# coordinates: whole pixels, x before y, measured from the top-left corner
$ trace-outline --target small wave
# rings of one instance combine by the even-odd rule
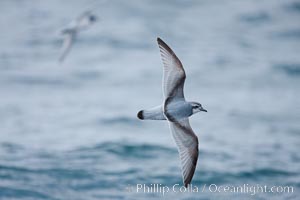
[[[248,14],[244,14],[239,16],[239,18],[241,21],[257,25],[258,24],[268,22],[271,20],[271,16],[266,12],[264,11],[262,11],[260,12]]]
[[[131,49],[149,49],[153,48],[150,44],[143,42],[137,40],[137,41],[122,40],[118,38],[115,38],[111,36],[105,35],[101,36],[103,37],[96,36],[92,36],[88,38],[80,38],[78,41],[78,43],[82,43],[87,44],[94,45],[98,43],[103,46],[104,45],[109,46],[107,47],[112,47],[119,50],[122,49],[130,50]]]
[[[207,183],[223,183],[228,182],[245,181],[251,181],[262,180],[266,178],[272,178],[281,177],[279,178],[294,176],[298,174],[296,173],[282,170],[278,169],[267,168],[263,168],[261,169],[255,169],[248,171],[241,171],[234,173],[230,173],[224,172],[226,173],[220,172],[204,171],[203,170],[202,175],[199,179],[195,180],[198,184]]]
[[[292,11],[300,13],[300,2],[294,1],[296,2],[292,2],[289,4],[284,6],[284,7],[288,12]]]
[[[138,125],[139,123],[138,124],[138,119],[136,118],[124,116],[120,116],[118,117],[103,118],[99,121],[103,124],[108,125],[125,124],[127,124],[131,126],[134,125]]]
[[[116,39],[109,39],[104,41],[108,44],[106,45],[112,46],[118,49],[127,49],[125,50],[132,49],[151,49],[152,47],[153,46],[144,43],[138,42],[127,41]]]
[[[20,76],[16,77],[12,77],[8,80],[15,83],[19,83],[23,85],[30,85],[28,86],[37,85],[44,85],[59,86],[68,84],[66,81],[59,79],[56,78],[42,77],[24,76]]]
[[[275,39],[300,39],[300,29],[292,29],[288,30],[280,31],[272,33],[271,37]]]
[[[298,154],[294,153],[292,153],[291,156],[292,161],[295,163],[300,163],[300,156]]]
[[[288,75],[295,76],[299,76],[300,74],[300,64],[294,63],[289,63],[291,64],[285,63],[287,64],[278,64],[274,65],[273,69],[281,71]]]
[[[31,37],[33,38],[30,38],[24,42],[24,45],[29,46],[27,47],[34,48],[48,46],[55,46],[56,43],[57,42],[50,39],[49,40],[45,40],[45,38],[37,38]]]
[[[97,71],[82,71],[74,73],[74,76],[77,78],[84,80],[90,80],[97,79],[101,77],[101,74]]]
[[[182,181],[180,174],[180,172],[178,169],[178,174],[174,173],[172,174],[158,175],[150,177],[148,178],[150,179],[152,183],[158,183],[162,184],[167,185],[171,183],[181,183]]]
[[[27,175],[35,174],[42,175],[46,175],[55,177],[59,177],[63,179],[88,179],[92,178],[92,174],[84,170],[80,169],[78,169],[50,168],[43,169],[37,168],[38,169],[31,168],[18,166],[14,166],[0,165],[0,168],[1,174],[6,175],[4,174],[9,175],[11,172],[15,178],[16,174]]]
[[[121,171],[115,171],[111,172],[113,171],[107,172],[103,172],[103,175],[114,176],[122,174],[123,175],[133,175],[138,173],[139,171],[140,173],[140,170],[135,168],[130,168],[132,169],[129,169]]]
[[[205,149],[200,149],[200,155],[203,156],[201,155],[202,153],[204,157],[211,157],[217,160],[222,161],[230,160],[234,159],[233,156],[225,152],[211,152],[210,150],[210,152],[203,150]]]
[[[12,153],[18,151],[20,151],[24,149],[21,145],[18,145],[13,143],[3,142],[4,143],[0,143],[0,148],[6,151],[7,152]]]
[[[158,152],[165,154],[163,153],[176,153],[176,149],[173,149],[157,145],[147,144],[125,144],[122,142],[104,142],[106,143],[102,143],[90,148],[81,148],[75,151],[95,151],[105,153],[113,154],[120,157],[124,157],[129,158],[127,157],[144,158],[142,159],[150,158],[154,158]]]
[[[0,198],[20,198],[24,199],[25,198],[42,199],[57,199],[43,193],[30,190],[20,189],[5,187],[1,187],[0,185]]]
[[[126,144],[122,145],[116,144],[118,145],[117,147],[115,143],[114,145],[110,145],[110,147],[106,149],[108,152],[121,156],[125,156],[141,158],[145,159],[146,158],[155,158],[155,157],[157,154],[157,152],[164,153],[174,152],[173,149],[171,149],[164,147],[156,145],[142,144],[135,145],[133,144]]]
[[[243,171],[238,173],[235,175],[236,177],[247,178],[251,178],[256,179],[258,175],[261,179],[261,177],[269,177],[286,176],[292,176],[297,174],[295,173],[294,173],[278,169],[264,168],[262,169],[256,169],[252,171],[247,171],[243,172]]]

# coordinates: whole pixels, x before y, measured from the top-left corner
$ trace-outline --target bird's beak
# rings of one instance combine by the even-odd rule
[[[200,111],[207,112],[207,110],[201,107],[200,110]]]

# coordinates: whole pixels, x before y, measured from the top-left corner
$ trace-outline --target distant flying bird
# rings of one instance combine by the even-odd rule
[[[144,120],[167,120],[174,139],[177,145],[181,163],[182,173],[184,186],[186,187],[190,184],[195,171],[198,158],[198,139],[190,126],[188,117],[198,112],[202,111],[207,112],[200,103],[194,102],[186,102],[184,95],[184,84],[186,76],[184,69],[181,62],[169,46],[159,38],[157,39],[163,63],[163,89],[164,101],[163,105],[158,106],[151,109],[138,111],[137,118]]]
[[[61,33],[64,37],[63,46],[62,44],[61,54],[58,61],[63,62],[65,58],[69,52],[79,32],[86,29],[96,22],[97,18],[95,15],[93,15],[91,11],[86,11],[81,15],[67,27],[62,30]]]

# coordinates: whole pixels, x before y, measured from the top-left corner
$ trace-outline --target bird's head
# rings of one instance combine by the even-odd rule
[[[90,23],[91,22],[95,22],[97,19],[98,18],[94,15],[90,15],[89,18]]]
[[[207,110],[203,108],[201,104],[196,102],[190,102],[190,103],[192,107],[192,112],[193,114],[201,111],[206,112],[207,112]]]

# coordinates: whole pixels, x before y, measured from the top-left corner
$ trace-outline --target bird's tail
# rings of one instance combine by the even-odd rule
[[[161,106],[157,106],[153,108],[145,110],[142,110],[138,112],[137,117],[142,120],[166,120],[166,117],[164,116],[162,106],[160,105]]]

